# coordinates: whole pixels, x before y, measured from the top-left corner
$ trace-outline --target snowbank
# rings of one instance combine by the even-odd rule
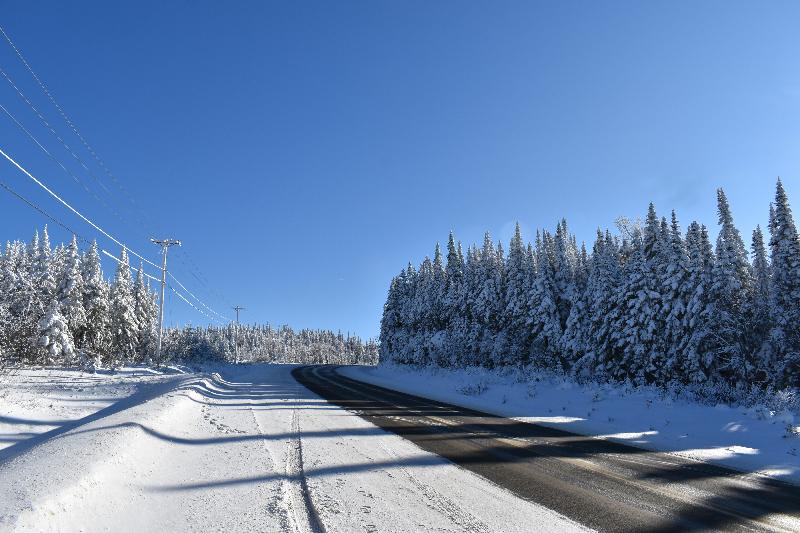
[[[771,411],[764,407],[738,408],[723,405],[709,406],[671,398],[657,389],[645,388],[630,389],[620,385],[582,385],[563,378],[537,375],[528,376],[515,371],[492,371],[481,368],[452,370],[381,365],[377,367],[356,366],[342,367],[341,373],[352,378],[388,388],[527,422],[540,424],[598,438],[608,439],[651,450],[665,451],[696,460],[706,461],[743,471],[800,484],[800,439],[797,413]]]
[[[112,372],[106,371],[87,373],[72,369],[56,368],[26,369],[9,369],[0,374],[0,451],[99,411],[129,397],[145,386],[170,380],[169,374],[181,373],[182,369],[175,367],[164,368],[158,371],[143,367],[125,367]]]

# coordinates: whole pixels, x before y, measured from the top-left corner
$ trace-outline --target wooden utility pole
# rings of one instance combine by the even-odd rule
[[[238,364],[239,362],[238,341],[239,319],[239,311],[246,309],[238,305],[232,308],[236,313],[236,319],[234,339],[235,347],[235,363]]]
[[[167,255],[169,247],[174,245],[181,246],[181,241],[173,239],[151,239],[151,242],[162,247],[163,262],[162,265],[162,274],[160,300],[159,323],[159,333],[157,347],[156,364],[160,365],[162,361],[162,348],[163,326],[164,315],[165,295],[165,291],[167,268]]]

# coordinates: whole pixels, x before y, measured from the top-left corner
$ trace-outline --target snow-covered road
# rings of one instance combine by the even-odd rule
[[[528,502],[453,464],[326,402],[296,383],[290,374],[292,366],[256,365],[221,368],[214,373],[173,376],[148,384],[126,399],[110,398],[104,409],[74,421],[63,421],[50,433],[36,436],[29,430],[14,436],[11,427],[31,428],[38,422],[32,417],[6,417],[4,430],[11,445],[0,453],[0,530],[47,531],[530,531],[570,531],[582,528],[555,512]]]

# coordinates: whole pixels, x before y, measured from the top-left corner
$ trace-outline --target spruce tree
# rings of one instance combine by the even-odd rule
[[[505,265],[506,275],[506,297],[503,321],[505,325],[509,348],[502,364],[521,363],[526,362],[531,339],[527,319],[530,312],[529,307],[530,303],[531,281],[530,266],[527,253],[522,238],[520,227],[518,222],[515,227],[515,233],[510,242],[508,258]]]
[[[145,281],[143,269],[143,264],[140,263],[134,283],[133,287],[134,307],[137,329],[137,334],[136,351],[139,361],[148,361],[155,351],[154,340],[154,324],[152,321],[152,312],[151,308],[152,302],[151,295],[148,286]]]
[[[56,299],[59,303],[61,314],[65,319],[71,336],[76,346],[81,349],[84,345],[87,327],[87,317],[83,299],[86,290],[81,269],[81,261],[76,237],[73,235],[70,245],[64,251],[64,259],[59,278],[56,294]]]
[[[757,226],[752,235],[751,253],[752,261],[753,282],[752,297],[749,306],[751,311],[745,338],[747,342],[747,353],[754,354],[752,361],[753,368],[752,379],[758,383],[766,383],[770,378],[774,367],[768,340],[771,323],[770,318],[770,290],[771,280],[770,267],[767,257],[767,252],[761,227]]]
[[[86,314],[86,329],[84,337],[84,346],[93,360],[95,366],[112,361],[112,344],[110,288],[103,275],[97,242],[94,240],[88,251],[84,253],[81,263],[82,274],[84,285],[83,303]]]
[[[460,243],[456,243],[454,235],[450,232],[448,240],[445,274],[446,282],[444,298],[444,311],[447,330],[447,355],[451,365],[458,365],[467,349],[468,323],[466,312],[466,302],[467,296],[465,288],[465,265]]]
[[[583,336],[582,356],[574,365],[575,374],[583,378],[596,377],[600,380],[605,379],[613,358],[612,329],[618,311],[615,298],[621,284],[621,268],[618,244],[608,231],[604,234],[598,229],[590,264],[585,297],[587,312],[587,318],[585,322],[586,332]]]
[[[662,311],[665,319],[663,341],[666,356],[662,373],[658,380],[665,383],[672,381],[683,381],[683,357],[689,332],[686,326],[686,316],[689,304],[695,288],[690,278],[689,257],[686,244],[683,240],[675,211],[672,211],[669,233],[668,259],[661,290],[662,294]],[[695,225],[692,230],[692,236],[686,239],[693,238],[693,247],[699,237],[699,228]]]
[[[711,353],[711,344],[713,340],[713,331],[710,326],[714,311],[714,306],[711,300],[712,270],[714,262],[714,256],[707,229],[694,221],[687,229],[686,241],[688,260],[687,292],[691,293],[684,320],[686,329],[689,334],[683,347],[682,369],[681,376],[687,383],[703,383],[710,377],[713,360]]]
[[[751,355],[747,353],[746,328],[752,291],[752,276],[746,250],[738,230],[734,224],[729,204],[723,190],[717,189],[719,223],[721,227],[717,242],[715,259],[712,270],[712,281],[709,298],[714,309],[710,317],[711,323],[709,327],[712,337],[708,340],[712,367],[710,371],[718,374],[731,384],[747,383],[752,365],[748,361]]]
[[[776,188],[774,214],[770,225],[771,235],[770,245],[772,253],[771,262],[771,284],[770,293],[773,328],[769,335],[778,373],[777,378],[778,383],[783,386],[800,386],[800,332],[797,327],[800,322],[800,245],[796,228],[787,195],[779,179]]]
[[[560,348],[560,343],[563,332],[559,313],[555,270],[556,266],[556,253],[554,240],[549,232],[544,231],[541,235],[537,234],[536,245],[536,261],[537,269],[531,293],[530,313],[528,319],[531,327],[532,341],[532,352],[531,357],[536,365],[545,368],[558,368],[562,367]]]
[[[135,313],[135,303],[127,250],[123,247],[111,291],[110,320],[114,353],[112,366],[132,361],[135,357],[138,340],[138,326]]]
[[[43,362],[46,364],[51,364],[68,362],[72,359],[74,352],[74,347],[72,338],[66,320],[60,312],[60,306],[56,299],[52,300],[45,313],[38,323],[38,330],[37,345],[44,350],[45,355]]]
[[[612,355],[606,369],[610,376],[619,380],[630,380],[635,383],[645,383],[645,371],[650,363],[650,350],[653,338],[652,323],[657,304],[651,291],[653,281],[649,274],[646,249],[652,251],[652,247],[647,248],[639,230],[635,228],[630,240],[623,251],[626,257],[623,269],[623,281],[619,287],[615,301],[616,311],[612,325],[611,337],[613,342]]]

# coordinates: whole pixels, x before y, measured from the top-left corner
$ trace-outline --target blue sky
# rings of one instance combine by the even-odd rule
[[[170,262],[175,275],[209,306],[230,317],[229,305],[244,305],[243,320],[348,331],[375,336],[389,279],[410,260],[417,263],[453,230],[465,243],[481,241],[484,229],[506,242],[517,219],[528,234],[565,216],[580,239],[591,241],[596,227],[612,226],[616,217],[642,215],[651,200],[663,215],[675,208],[684,227],[694,218],[715,227],[715,187],[726,188],[738,226],[747,240],[756,223],[764,224],[776,177],[781,176],[792,199],[800,197],[800,74],[796,25],[800,6],[790,2],[239,2],[4,2],[1,23],[137,205],[95,166],[89,166],[111,193],[106,193],[60,146],[4,79],[0,79],[0,101],[104,202],[89,194],[35,147],[7,117],[0,115],[0,146],[100,225],[155,262],[157,249],[146,240],[155,234],[183,239],[183,259]],[[92,162],[8,47],[0,42],[0,64],[84,160]],[[97,235],[3,161],[0,178],[88,237]],[[27,238],[43,218],[1,190],[2,239]],[[177,299],[168,300],[169,323],[202,323],[207,320]],[[65,232],[53,228],[54,240],[67,239]]]

